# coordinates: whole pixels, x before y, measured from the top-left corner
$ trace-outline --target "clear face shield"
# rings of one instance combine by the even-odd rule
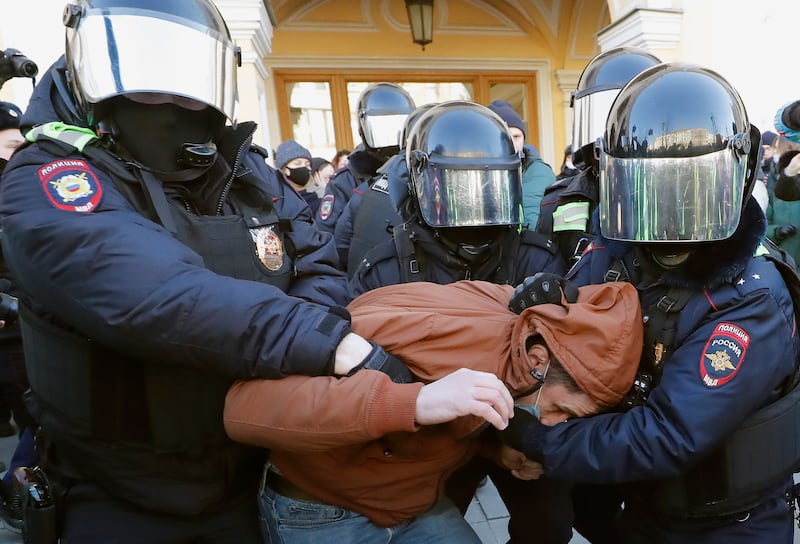
[[[465,227],[520,224],[521,220],[521,173],[518,157],[509,157],[507,162],[494,161],[490,166],[471,164],[450,164],[433,160],[421,171],[413,174],[416,194],[424,222],[432,227]]]
[[[746,181],[747,157],[738,158],[730,148],[695,157],[675,158],[615,158],[601,151],[599,160],[600,178],[600,230],[605,237],[617,240],[645,242],[699,242],[727,239],[733,234],[739,222]]]
[[[408,114],[392,114],[390,115],[366,115],[363,124],[364,136],[366,145],[374,149],[400,146],[400,140]]]
[[[610,89],[581,96],[573,100],[573,136],[572,145],[573,153],[578,152],[583,146],[596,142],[598,138],[603,138],[607,118],[613,102],[621,89]]]
[[[118,8],[111,10],[89,9],[76,30],[68,29],[67,40],[67,55],[74,67],[74,72],[81,97],[91,105],[111,97],[131,93],[163,93],[194,99],[217,109],[233,122],[236,117],[236,70],[239,60],[239,51],[227,37],[193,21],[164,13],[128,8]]]

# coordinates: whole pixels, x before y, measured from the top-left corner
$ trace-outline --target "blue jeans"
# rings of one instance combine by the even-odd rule
[[[393,527],[383,528],[374,524],[366,517],[353,511],[334,506],[291,499],[276,493],[266,486],[259,496],[259,507],[265,544],[318,544],[322,543],[359,544],[424,544],[482,544],[480,540],[455,506],[447,499],[441,499],[426,513]]]

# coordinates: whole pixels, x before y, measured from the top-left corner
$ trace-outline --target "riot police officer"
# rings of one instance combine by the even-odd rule
[[[399,141],[406,118],[416,106],[410,94],[397,84],[385,82],[380,82],[368,85],[359,96],[357,111],[359,133],[363,141],[348,157],[348,163],[331,177],[322,200],[317,217],[317,224],[321,230],[333,233],[337,222],[354,190],[359,184],[377,175],[379,169],[385,162],[399,151]],[[341,263],[346,267],[346,262]]]
[[[549,240],[526,230],[520,231],[520,160],[504,122],[486,107],[464,101],[450,101],[435,106],[422,115],[411,131],[406,150],[406,165],[410,175],[409,198],[404,200],[399,211],[404,221],[393,229],[393,239],[368,252],[351,281],[355,295],[383,285],[412,281],[429,281],[444,283],[466,279],[480,279],[502,284],[513,283],[531,273],[543,270],[557,272],[563,269],[563,261],[557,257]]]
[[[16,152],[3,174],[0,211],[6,236],[3,252],[21,291],[21,322],[31,389],[28,404],[44,436],[43,465],[52,484],[59,484],[61,543],[110,542],[261,542],[255,499],[264,453],[232,443],[225,435],[221,415],[226,391],[234,379],[347,373],[365,366],[385,369],[398,361],[351,332],[346,312],[337,308],[351,298],[329,235],[318,232],[303,201],[264,161],[264,153],[251,143],[255,123],[235,123],[236,69],[240,55],[217,8],[209,1],[76,0],[65,8],[66,53],[39,82],[23,121],[30,145]]]
[[[641,49],[630,47],[619,47],[599,54],[587,64],[572,95],[573,121],[572,141],[573,161],[579,171],[575,176],[563,178],[546,188],[540,204],[540,214],[535,227],[536,231],[552,238],[569,265],[575,262],[588,244],[595,231],[590,219],[598,203],[598,187],[596,163],[593,155],[595,141],[602,136],[606,119],[613,100],[628,81],[643,70],[661,62],[655,56]]]
[[[544,465],[545,473],[557,478],[606,484],[625,483],[615,491],[625,504],[600,542],[727,543],[792,543],[791,475],[800,457],[796,439],[798,350],[796,327],[798,280],[793,271],[764,244],[765,218],[751,193],[759,165],[760,133],[750,123],[737,91],[717,73],[699,66],[662,63],[639,74],[628,83],[612,106],[599,152],[599,235],[569,275],[578,285],[616,280],[631,281],[639,291],[646,326],[640,381],[652,387],[630,398],[630,410],[544,427],[537,420],[516,414],[504,439]],[[516,296],[525,299],[525,285]]]
[[[368,252],[351,278],[354,293],[358,294],[381,286],[418,281],[446,284],[467,279],[490,281],[499,284],[512,284],[531,274],[541,271],[557,273],[564,270],[564,263],[549,240],[520,226],[522,220],[521,161],[505,122],[487,107],[464,101],[452,101],[433,106],[417,120],[409,135],[406,150],[406,165],[410,179],[406,195],[392,194],[404,222],[394,227],[391,239]],[[529,482],[519,481],[492,459],[479,458],[459,470],[448,482],[447,494],[464,513],[479,483],[487,474],[491,476],[511,514],[509,529],[513,542],[568,542],[572,534],[568,485],[547,480]],[[500,451],[495,443],[487,448],[498,456]],[[541,512],[541,517],[531,518],[530,511]]]
[[[436,103],[432,103],[417,107],[407,116],[400,139],[401,150],[380,167],[377,175],[356,187],[335,227],[334,238],[341,261],[350,276],[354,273],[364,256],[374,247],[391,238],[391,232],[396,225],[402,222],[390,195],[393,190],[407,195],[409,181],[405,158],[405,149],[407,137],[417,120]]]

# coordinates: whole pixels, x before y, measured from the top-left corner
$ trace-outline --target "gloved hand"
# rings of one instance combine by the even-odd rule
[[[516,405],[514,408],[514,417],[510,419],[507,427],[503,431],[498,431],[498,435],[501,442],[507,446],[513,449],[524,453],[526,457],[535,461],[541,462],[543,457],[541,449],[544,442],[545,435],[549,427],[540,422],[540,420],[531,413]]]
[[[373,348],[364,360],[358,365],[352,368],[345,376],[351,376],[356,372],[363,369],[368,369],[380,371],[388,375],[393,382],[398,383],[413,383],[413,375],[403,361],[387,352],[381,346],[373,344]]]
[[[779,243],[792,236],[796,235],[798,228],[794,225],[791,224],[787,225],[782,225],[774,228],[774,241]]]
[[[509,309],[516,314],[521,314],[526,308],[545,303],[562,304],[562,295],[570,303],[577,302],[578,288],[572,283],[560,276],[550,273],[539,272],[532,276],[526,278],[521,284],[516,287],[509,301]]]

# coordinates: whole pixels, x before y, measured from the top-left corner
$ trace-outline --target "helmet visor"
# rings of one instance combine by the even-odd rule
[[[746,179],[746,160],[738,160],[732,150],[725,149],[712,153],[695,157],[669,158],[615,158],[604,153],[600,153],[600,230],[605,237],[618,240],[649,242],[700,242],[726,239],[734,233],[739,221]]]
[[[431,162],[415,180],[415,188],[423,219],[431,227],[447,227],[511,225],[520,223],[521,195],[520,170],[517,162],[515,166],[492,165],[491,169],[479,168],[475,165],[458,165],[438,164]]]
[[[606,121],[613,102],[621,89],[610,89],[580,96],[574,99],[573,106],[573,135],[572,148],[575,153],[585,145],[593,143],[599,138],[603,137],[606,125]]]
[[[374,149],[390,147],[395,147],[400,145],[400,139],[408,114],[393,114],[391,115],[366,115],[363,127],[365,142],[369,147]]]
[[[225,36],[196,22],[162,13],[126,8],[112,11],[90,9],[76,31],[68,31],[67,47],[80,93],[88,103],[95,104],[111,97],[129,93],[155,92],[178,95],[202,102],[217,109],[232,121],[235,120],[236,98],[236,52],[234,44]]]

